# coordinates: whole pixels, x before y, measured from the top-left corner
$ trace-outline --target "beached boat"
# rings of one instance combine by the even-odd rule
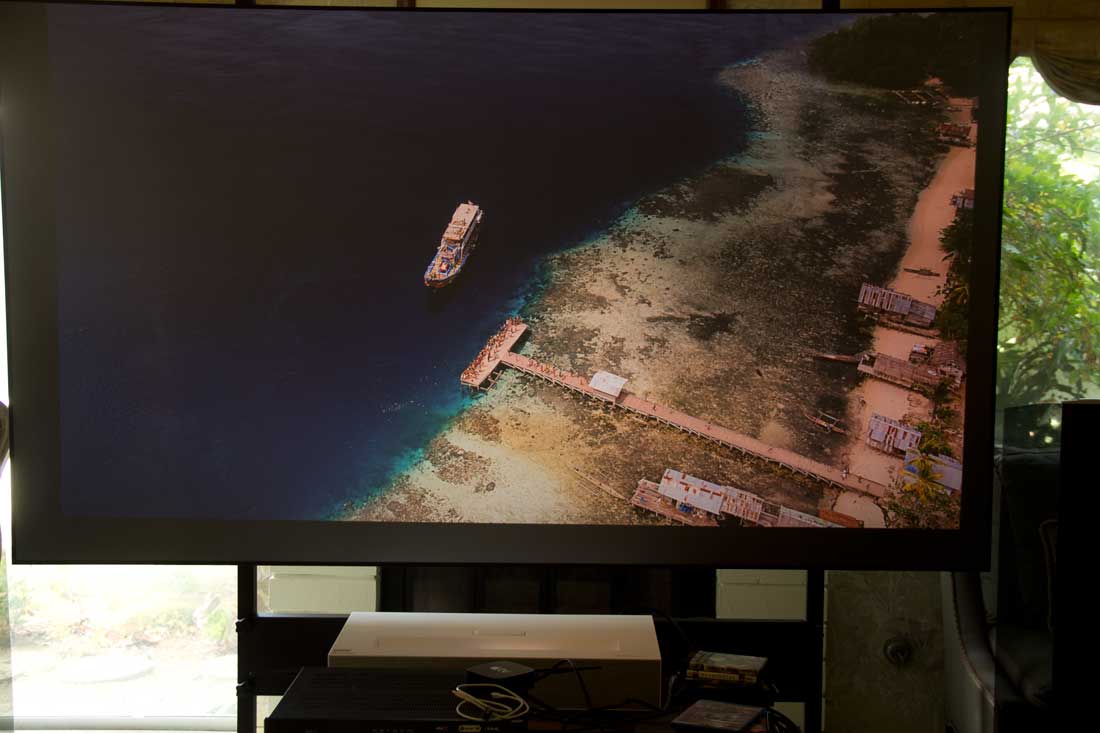
[[[477,242],[484,211],[478,206],[469,201],[458,206],[443,234],[437,251],[424,274],[424,284],[429,287],[438,288],[449,284],[460,273]]]

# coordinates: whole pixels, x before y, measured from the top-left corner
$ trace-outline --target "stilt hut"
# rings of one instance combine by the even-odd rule
[[[859,293],[858,304],[861,309],[880,313],[889,318],[896,319],[911,325],[926,328],[933,324],[936,313],[935,306],[918,300],[906,294],[864,282]]]
[[[975,190],[970,187],[958,192],[951,197],[951,203],[957,210],[968,209],[973,209],[975,204]]]
[[[917,448],[922,436],[920,431],[897,420],[873,412],[868,426],[867,443],[878,450],[888,453],[904,455],[907,451]]]

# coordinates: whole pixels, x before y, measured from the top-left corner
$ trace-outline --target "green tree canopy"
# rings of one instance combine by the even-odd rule
[[[931,422],[923,421],[914,426],[921,432],[921,439],[918,446],[919,453],[926,455],[940,455],[954,457],[954,453],[947,436],[942,427]]]
[[[1084,396],[1090,386],[1100,385],[1100,184],[1095,169],[1080,164],[1091,159],[1100,165],[1100,108],[1076,104],[1062,98],[1046,85],[1027,61],[1016,63],[1010,77],[1002,235],[1000,322],[998,341],[998,401],[1000,408],[1048,399]]]
[[[952,93],[961,96],[976,96],[980,85],[981,65],[975,63],[975,49],[979,47],[997,47],[998,39],[977,37],[991,26],[973,22],[973,17],[965,13],[938,13],[923,15],[905,13],[868,16],[813,41],[810,46],[809,61],[811,68],[833,81],[843,81],[890,89],[912,88],[921,85],[931,76],[941,79]]]
[[[908,490],[900,486],[894,486],[881,504],[885,512],[887,526],[893,528],[928,529],[955,529],[959,528],[960,500],[958,494],[951,494],[941,488],[928,487],[923,495],[917,490]]]
[[[936,317],[936,324],[945,339],[965,342],[968,335],[970,292],[969,286],[974,234],[974,210],[962,209],[957,212],[952,222],[941,231],[940,242],[945,253],[944,259],[950,261],[945,283],[940,290],[944,298]]]

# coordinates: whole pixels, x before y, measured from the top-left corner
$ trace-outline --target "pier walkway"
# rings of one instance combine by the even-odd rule
[[[486,382],[492,383],[493,374],[499,366],[503,355],[510,354],[515,345],[528,330],[528,326],[517,318],[509,318],[497,333],[493,335],[471,363],[461,374],[460,382],[465,386],[484,390]]]
[[[504,365],[578,393],[739,452],[838,487],[878,497],[885,496],[887,487],[882,484],[844,471],[785,449],[769,445],[757,439],[640,397],[624,390],[616,398],[595,389],[582,377],[510,350],[527,329],[526,324],[511,318],[485,347],[473,364],[464,371],[461,381],[464,386],[480,388],[487,382],[492,383],[492,372],[499,366]]]

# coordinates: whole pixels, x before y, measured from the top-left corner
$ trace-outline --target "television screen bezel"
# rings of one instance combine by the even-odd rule
[[[990,245],[975,247],[970,318],[962,507],[960,529],[882,529],[708,528],[577,525],[392,523],[340,521],[131,519],[70,517],[61,512],[57,340],[56,261],[52,231],[53,152],[49,137],[45,5],[0,0],[0,69],[7,68],[0,93],[5,258],[7,294],[13,509],[13,556],[16,563],[259,564],[465,564],[644,565],[779,568],[982,570],[990,565],[995,359],[1003,166],[1011,20],[1011,8],[935,8],[919,12],[970,12],[999,16],[1004,27],[1003,48],[989,54],[985,82],[994,93],[982,97],[976,185],[976,240]],[[347,8],[277,6],[244,8],[201,4],[88,2],[97,7],[167,6],[217,12],[457,12],[453,9]],[[914,10],[642,10],[470,9],[471,13],[738,13],[755,14],[834,13],[870,15]]]

